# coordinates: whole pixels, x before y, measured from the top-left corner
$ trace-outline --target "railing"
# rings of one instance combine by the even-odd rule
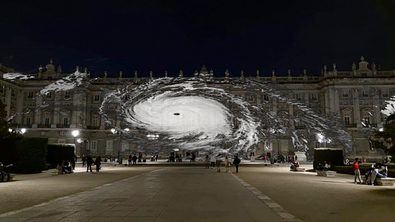
[[[86,126],[87,129],[100,129],[100,126]]]
[[[56,124],[56,127],[59,128],[70,128],[70,124]]]
[[[353,124],[346,124],[345,126],[348,128],[356,128],[357,126],[357,124],[355,123]]]
[[[38,124],[38,128],[51,128],[51,125],[49,124]]]
[[[20,127],[18,128],[32,128],[32,124],[22,124],[18,126]]]

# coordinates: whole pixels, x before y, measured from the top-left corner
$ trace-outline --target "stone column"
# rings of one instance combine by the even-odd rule
[[[103,130],[105,129],[105,119],[101,114],[100,116],[100,129]]]
[[[23,108],[24,95],[22,90],[18,90],[16,96],[16,123],[18,124],[22,124]]]
[[[63,124],[63,121],[59,118],[61,118],[60,111],[61,102],[60,101],[59,94],[54,92],[53,91],[54,101],[54,109],[52,121],[51,128],[56,128],[57,124]]]
[[[7,87],[6,91],[5,102],[6,107],[7,119],[10,117],[11,103],[11,91],[12,91],[11,87]]]
[[[330,102],[329,93],[328,91],[330,90],[326,90],[324,94],[325,102],[324,108],[325,110],[325,114],[327,117],[330,113]]]
[[[295,119],[294,118],[294,108],[292,104],[290,105],[288,105],[289,115],[291,120]],[[290,126],[293,130],[294,128],[295,130],[294,121],[290,121]]]
[[[309,96],[310,92],[304,92],[304,102],[305,104],[309,104]]]
[[[381,113],[380,106],[380,102],[378,89],[375,89],[375,92],[373,98],[373,117],[374,123],[378,125],[381,121],[380,114]]]
[[[256,94],[256,104],[259,105],[261,104],[261,99],[262,95],[263,94],[260,93]]]
[[[34,118],[32,126],[32,128],[37,128],[38,126],[41,122],[41,111],[42,97],[41,95],[37,95],[36,98],[36,110],[34,114]]]
[[[334,113],[338,115],[340,114],[340,106],[339,91],[338,89],[334,89]]]
[[[355,124],[356,122],[357,128],[361,128],[362,127],[360,113],[359,96],[359,91],[358,89],[354,89],[353,92],[353,111],[354,113],[353,120]]]
[[[273,97],[272,100],[273,111],[276,115],[277,114],[278,108],[278,103],[277,98]]]
[[[82,124],[80,120],[81,118],[82,113],[81,112],[82,99],[80,95],[80,93],[75,91],[73,94],[73,98],[72,105],[73,108],[72,113],[71,128],[78,128],[82,127]]]
[[[91,109],[93,105],[92,100],[92,95],[88,93],[86,93],[85,98],[86,96],[85,105],[86,109],[85,110],[85,126],[92,126],[92,114],[91,116],[92,112]]]

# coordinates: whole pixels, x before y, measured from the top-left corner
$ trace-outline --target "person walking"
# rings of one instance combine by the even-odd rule
[[[229,164],[230,166],[229,160],[227,156],[225,156],[224,165],[226,174],[227,173],[229,172]]]
[[[95,160],[96,170],[96,172],[100,172],[99,171],[101,167],[100,168],[101,164],[101,160],[102,162],[101,157],[102,156],[97,156]]]
[[[220,155],[219,154],[216,158],[216,163],[215,161],[216,166],[216,170],[219,174],[220,172],[221,163],[222,161]]]
[[[138,162],[141,163],[142,161],[142,155],[141,151],[138,155]]]
[[[82,167],[85,167],[87,158],[86,157],[83,153],[82,158]]]
[[[357,183],[362,183],[361,179],[360,168],[359,163],[359,159],[357,158],[355,158],[355,160],[353,164],[354,177],[354,181],[355,185],[357,182],[357,178],[359,182]]]
[[[135,153],[132,158],[132,161],[133,165],[136,165],[137,157]]]
[[[210,165],[210,160],[209,155],[206,155],[205,158],[205,168],[209,169]]]
[[[211,167],[213,167],[214,169],[215,165],[216,159],[213,153],[210,158],[210,163]]]
[[[128,157],[128,166],[130,166],[132,161],[132,157],[131,153]]]
[[[90,155],[89,154],[86,158],[87,167],[87,171],[86,172],[90,171],[91,173],[92,171],[92,165],[94,161],[93,160],[92,156]]]
[[[234,164],[236,169],[236,173],[238,173],[238,168],[241,161],[236,154],[233,161],[233,165]]]

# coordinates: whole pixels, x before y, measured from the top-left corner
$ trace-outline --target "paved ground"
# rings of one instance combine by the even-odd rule
[[[20,181],[8,183],[0,183],[0,221],[161,221],[302,221],[392,221],[395,210],[395,187],[376,187],[352,184],[353,177],[349,175],[338,175],[334,178],[318,177],[314,173],[290,172],[288,167],[278,167],[258,166],[242,167],[239,174],[217,173],[212,169],[204,169],[200,167],[141,167],[108,167],[100,174],[78,173],[70,175],[52,176],[45,174],[26,176],[19,176]]]
[[[0,183],[0,214],[6,212],[42,203],[52,199],[91,189],[100,185],[108,183],[151,171],[159,167],[104,167],[102,172],[98,173],[85,173],[83,168],[75,168],[79,173],[64,175],[58,175],[54,172],[46,172],[38,174],[24,175],[16,175],[15,181],[4,183]]]
[[[34,207],[24,210],[1,215],[0,221],[228,221],[281,221],[280,216],[257,198],[253,193],[243,187],[241,183],[229,173],[216,173],[213,169],[193,168],[179,168],[174,167],[158,169],[153,172],[111,183],[89,191],[83,192],[62,198]]]
[[[319,177],[314,173],[290,172],[289,168],[283,167],[272,168],[270,167],[249,167],[247,168],[242,168],[238,176],[242,179],[268,196],[280,205],[290,213],[305,221],[393,221],[395,214],[395,187],[374,187],[366,185],[353,184],[353,176],[349,175],[338,175],[334,178]]]

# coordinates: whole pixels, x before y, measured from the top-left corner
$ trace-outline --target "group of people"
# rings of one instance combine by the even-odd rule
[[[57,166],[58,174],[69,174],[74,172],[75,168],[76,161],[77,157],[75,155],[69,160],[65,160],[59,161],[58,165]]]
[[[182,162],[183,160],[183,155],[180,153],[175,152],[171,152],[168,158],[168,162]],[[195,162],[196,160],[196,154],[193,152],[186,152],[184,157],[186,157],[184,158],[191,161],[189,162]]]
[[[83,155],[82,158],[82,166],[85,167],[85,166],[87,167],[86,172],[92,172],[92,165],[95,165],[96,167],[96,172],[99,172],[101,168],[101,163],[102,161],[101,156],[97,156],[95,160],[93,158],[91,155],[86,155],[88,156]]]
[[[330,162],[324,161],[324,163],[318,163],[317,170],[324,171],[331,170],[332,166]]]
[[[128,163],[129,167],[131,165],[136,165],[138,163],[144,162],[144,164],[147,160],[146,161],[146,156],[142,153],[138,153],[138,155],[135,154],[131,155],[131,153],[128,157]],[[159,154],[154,154],[156,155],[152,155],[150,159],[152,162],[156,162],[157,161],[159,156],[157,155]]]
[[[75,168],[75,162],[73,165],[68,161],[62,160],[64,161],[60,161],[57,166],[58,174],[68,174],[73,173],[73,172]]]
[[[366,171],[365,175],[365,183],[374,186],[377,178],[383,178],[388,176],[388,168],[386,164],[382,164],[375,162],[377,163],[372,164],[370,168]],[[354,178],[354,183],[362,183],[360,168],[360,163],[361,163],[358,158],[355,158],[355,160],[353,164]]]
[[[300,164],[298,160],[297,159],[296,157],[291,163],[290,168],[291,171],[296,171],[298,170],[296,169],[300,167]]]
[[[210,168],[210,166],[214,168],[215,167],[216,167],[216,171],[219,172],[221,171],[222,161],[221,155],[216,155],[218,156],[212,155],[211,154],[211,158],[209,155],[206,155],[205,160],[206,165],[205,163],[206,168]],[[236,171],[236,173],[238,173],[238,169],[241,161],[239,157],[236,155],[235,155],[232,163],[235,167]],[[226,157],[225,155],[224,162],[225,172],[229,172],[229,171],[231,164],[230,160],[227,155]]]

